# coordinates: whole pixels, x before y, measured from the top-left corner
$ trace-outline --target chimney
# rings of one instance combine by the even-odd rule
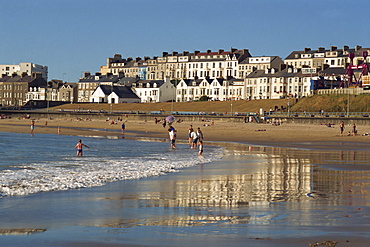
[[[286,68],[286,64],[282,63],[279,65],[279,70],[282,71]]]
[[[306,48],[308,47],[304,48],[304,53],[306,53],[312,49],[310,48]]]
[[[325,50],[325,48],[323,47],[318,47],[318,52],[324,52]]]
[[[17,75],[18,74],[14,73],[13,72],[12,77],[16,77]]]
[[[194,55],[196,55],[201,52],[199,51],[194,51]]]
[[[109,73],[106,74],[107,77],[109,77],[113,75],[113,74],[109,72]]]
[[[183,51],[182,54],[183,56],[188,55],[189,52],[187,51]]]
[[[84,72],[84,77],[87,77],[91,75],[90,72]]]
[[[345,46],[347,45],[343,46],[343,50],[342,48],[343,52],[348,50],[349,48],[349,46]]]
[[[113,59],[114,61],[118,61],[123,59],[122,58],[121,54],[114,54]]]
[[[172,54],[172,56],[176,56],[178,53],[179,52],[173,51]]]
[[[28,75],[27,72],[22,72],[22,76],[21,74],[22,78],[23,78],[27,76]]]
[[[335,46],[331,46],[330,49],[330,51],[333,51],[337,50],[337,47]]]
[[[95,75],[96,76],[100,76],[102,74],[100,72],[96,72]]]
[[[132,57],[128,57],[127,60],[129,62],[133,60],[133,58]]]
[[[220,54],[224,52],[224,50],[223,49],[219,49],[218,52],[218,54]]]
[[[162,52],[162,57],[164,57],[168,55],[168,52]]]
[[[2,74],[2,78],[3,78],[7,76],[7,74]]]
[[[356,51],[360,50],[362,47],[363,46],[357,45],[356,44],[355,51]]]
[[[231,47],[230,52],[233,53],[238,50],[234,48],[232,48]]]
[[[206,52],[207,54],[211,53],[211,50],[207,50]]]
[[[148,56],[144,56],[144,60],[147,61],[151,58]]]
[[[247,49],[243,49],[242,52],[244,54],[248,54],[249,52],[249,50]]]
[[[141,57],[136,57],[135,61],[138,62],[141,60]]]

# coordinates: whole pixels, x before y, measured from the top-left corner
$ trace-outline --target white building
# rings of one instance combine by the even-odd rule
[[[103,85],[99,85],[93,92],[90,98],[90,102],[95,103],[136,103],[140,101],[140,100],[134,92],[127,86],[121,86]]]
[[[30,76],[35,78],[37,74],[41,74],[41,77],[45,79],[47,82],[48,78],[48,67],[46,66],[30,63],[25,63],[23,62],[18,65],[1,65],[0,63],[0,71],[2,75],[10,75],[14,74],[21,75],[25,73]]]
[[[164,81],[162,80],[140,80],[136,82],[132,83],[132,89],[140,99],[141,104],[142,103],[150,103],[163,102],[167,101],[174,100],[175,98],[176,91],[174,86],[170,81],[169,77],[166,77]]]

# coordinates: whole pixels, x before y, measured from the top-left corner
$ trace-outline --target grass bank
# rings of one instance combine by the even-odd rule
[[[214,101],[192,102],[182,102],[142,103],[123,103],[119,104],[95,103],[84,103],[68,104],[52,108],[57,110],[62,109],[76,110],[81,109],[87,110],[126,111],[191,111],[198,112],[202,111],[207,112],[258,112],[261,108],[268,112],[270,108],[275,109],[275,106],[279,108],[283,107],[286,108],[288,104],[291,106],[291,112],[301,112],[305,111],[310,112],[316,112],[323,109],[326,112],[346,112],[348,108],[350,112],[370,112],[370,95],[315,95],[297,100],[299,99],[272,99],[254,100],[248,101],[244,100],[234,101]]]

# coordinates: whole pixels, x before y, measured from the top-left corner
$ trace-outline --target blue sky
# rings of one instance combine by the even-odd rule
[[[249,49],[252,56],[277,55],[283,59],[295,50],[301,50],[305,47],[316,49],[321,46],[327,48],[332,45],[340,47],[344,45],[370,47],[370,17],[369,13],[370,1],[329,0],[157,0],[0,0],[0,64],[18,64],[23,61],[49,66],[49,79],[61,79],[76,83],[84,71],[98,72],[101,65],[105,65],[106,59],[116,53],[126,57],[160,56],[163,52],[182,51],[230,49],[230,48]]]

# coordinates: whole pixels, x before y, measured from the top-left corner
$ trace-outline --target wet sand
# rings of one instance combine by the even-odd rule
[[[219,144],[226,148],[224,158],[219,161],[188,168],[180,172],[159,177],[110,183],[102,187],[36,194],[28,196],[1,199],[0,228],[4,230],[0,241],[8,246],[204,246],[368,246],[370,235],[369,163],[369,136],[339,136],[339,127],[292,125],[277,126],[254,124],[217,123],[213,126],[205,126],[201,123],[193,123],[194,127],[201,127],[209,144]],[[61,134],[85,136],[92,135],[120,135],[120,125],[110,125],[103,121],[46,120],[41,119],[36,121],[35,133],[57,133],[57,127],[61,127]],[[126,121],[125,137],[140,138],[167,138],[167,131],[162,126],[147,122]],[[0,120],[0,131],[29,133],[29,120],[6,120]],[[174,124],[181,138],[185,143],[189,123]],[[234,142],[265,144],[264,146],[258,145],[239,144]],[[366,132],[365,127],[359,126],[359,133]],[[296,148],[273,147],[282,145]]]

